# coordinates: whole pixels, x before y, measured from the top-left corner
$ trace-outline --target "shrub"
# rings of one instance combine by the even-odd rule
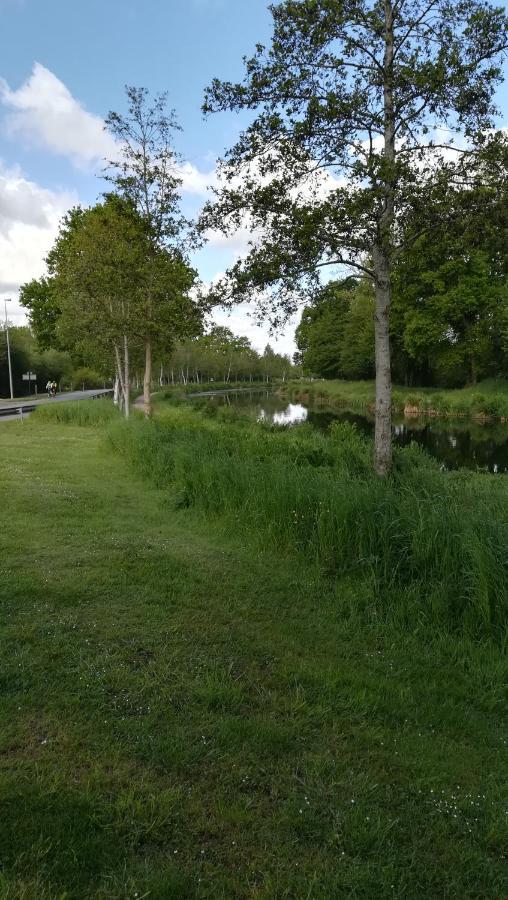
[[[71,381],[78,390],[82,388],[87,389],[91,389],[104,386],[104,378],[94,370],[88,367],[82,367],[77,369],[73,372]]]

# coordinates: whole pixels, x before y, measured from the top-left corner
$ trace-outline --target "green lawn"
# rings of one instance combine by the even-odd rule
[[[355,615],[355,606],[370,607],[372,585],[323,575],[304,557],[251,545],[243,535],[229,536],[196,509],[176,509],[170,489],[153,487],[107,446],[102,427],[53,424],[35,419],[0,425],[1,578],[0,761],[1,768],[0,893],[1,900],[47,900],[55,898],[314,898],[415,898],[506,898],[506,731],[503,727],[503,659],[498,648],[416,626],[405,632],[386,622]]]

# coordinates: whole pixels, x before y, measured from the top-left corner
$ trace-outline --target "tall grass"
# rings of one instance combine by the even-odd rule
[[[111,422],[119,416],[118,409],[113,404],[111,399],[105,398],[103,399],[87,400],[71,402],[58,402],[48,403],[37,407],[31,415],[31,420],[40,423],[71,424],[82,426],[100,426]]]
[[[304,426],[290,430],[271,429],[243,422],[222,424],[205,420],[198,412],[176,410],[166,421],[119,423],[109,432],[109,441],[158,486],[171,486],[177,505],[193,508],[222,521],[227,530],[244,533],[254,546],[269,544],[283,552],[297,552],[330,572],[366,578],[374,588],[378,614],[397,616],[408,627],[431,621],[479,635],[500,635],[508,620],[508,506],[504,491],[488,477],[464,472],[444,473],[416,447],[396,451],[394,476],[383,481],[372,473],[372,445],[349,425],[334,424],[328,437]]]

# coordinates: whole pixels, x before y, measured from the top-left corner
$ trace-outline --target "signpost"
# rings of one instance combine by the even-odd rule
[[[28,372],[23,374],[22,377],[23,381],[28,381],[29,383],[29,396],[31,392],[30,386],[32,381],[35,383],[35,394],[37,397],[37,386],[36,381],[37,377],[36,374],[30,371]]]

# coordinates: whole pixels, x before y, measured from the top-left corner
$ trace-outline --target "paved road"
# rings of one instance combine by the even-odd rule
[[[44,404],[94,398],[112,393],[112,389],[92,389],[94,390],[76,391],[58,394],[53,398],[48,398],[47,395],[40,396],[36,399],[25,398],[13,401],[7,400],[0,401],[0,422],[20,418],[20,409],[23,409],[23,415],[28,414],[33,411],[36,407]]]

